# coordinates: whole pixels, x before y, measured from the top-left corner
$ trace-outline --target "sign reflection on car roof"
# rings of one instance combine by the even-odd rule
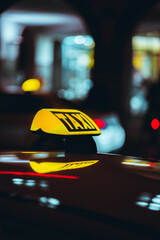
[[[65,170],[76,169],[81,168],[88,167],[100,161],[98,160],[92,160],[88,161],[84,161],[70,162],[41,162],[39,163],[34,161],[30,161],[30,165],[32,169],[36,172],[41,173],[55,172]]]

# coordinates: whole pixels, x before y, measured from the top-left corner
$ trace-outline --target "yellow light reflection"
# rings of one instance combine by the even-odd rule
[[[33,154],[38,152],[36,151],[28,151],[26,152],[22,152],[20,153],[29,154]]]
[[[26,151],[28,152],[21,152],[22,156],[24,155],[25,157],[26,159],[26,157],[30,159],[30,160],[35,159],[33,160],[38,159],[47,158],[62,157],[60,158],[65,157],[65,152],[46,152],[34,151],[36,152],[32,151],[34,152]]]
[[[41,83],[39,79],[29,79],[25,81],[22,85],[22,89],[24,92],[28,92],[37,91],[39,90],[42,84]]]
[[[33,170],[38,173],[45,173],[61,171],[66,170],[73,169],[77,169],[81,168],[88,167],[99,162],[99,160],[89,160],[91,161],[86,161],[68,162],[43,162],[39,163],[34,161],[30,161],[30,165]]]
[[[153,167],[154,165],[155,164],[147,161],[135,159],[125,159],[122,163],[122,164],[127,165],[129,165],[141,167]]]

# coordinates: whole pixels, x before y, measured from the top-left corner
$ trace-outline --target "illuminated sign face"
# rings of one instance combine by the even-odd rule
[[[80,131],[96,131],[96,129],[94,125],[82,114],[78,112],[74,112],[76,113],[54,113],[57,118],[65,125],[69,132],[76,132],[77,130]]]
[[[32,131],[37,131],[40,129],[45,132],[48,133],[60,135],[99,135],[100,131],[98,127],[93,121],[91,118],[90,118],[85,114],[77,110],[73,110],[65,109],[64,110],[58,109],[41,109],[35,116],[32,123],[31,130]]]
[[[97,163],[100,160],[89,160],[91,161],[86,161],[70,162],[44,162],[38,163],[34,161],[30,161],[30,165],[33,170],[38,173],[44,173],[55,172],[64,170],[77,169],[87,167]]]

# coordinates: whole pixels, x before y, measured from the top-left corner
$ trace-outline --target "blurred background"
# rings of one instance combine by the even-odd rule
[[[21,1],[11,0],[2,2],[0,9],[0,150],[32,149],[38,139],[29,132],[33,117],[37,110],[45,107],[54,108],[74,108],[82,111],[91,116],[100,128],[102,133],[99,137],[94,137],[97,144],[98,152],[109,152],[150,158],[154,157],[159,158],[160,150],[160,62],[160,1],[116,0],[83,0],[79,1],[69,0],[25,0]]]

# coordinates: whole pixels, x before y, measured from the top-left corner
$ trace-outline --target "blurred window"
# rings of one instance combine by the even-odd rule
[[[73,101],[78,100],[84,100],[87,96],[90,89],[92,88],[93,84],[91,78],[91,69],[94,65],[94,49],[95,43],[92,37],[87,35],[85,36],[80,35],[76,36],[71,36],[65,37],[62,43],[62,75],[61,86],[58,92],[58,97]]]
[[[35,59],[36,63],[36,71],[37,75],[42,77],[43,79],[43,90],[51,90],[52,88],[52,84],[53,68],[54,52],[54,48],[53,39],[50,37],[45,36],[37,38],[36,51]]]
[[[158,36],[154,36],[153,33],[150,37],[146,32],[146,36],[134,36],[132,39],[133,57],[132,62],[133,66],[132,81],[132,89],[130,103],[130,110],[133,115],[142,115],[147,111],[148,105],[147,97],[149,90],[150,86],[158,82],[159,81],[160,65],[160,40]]]

